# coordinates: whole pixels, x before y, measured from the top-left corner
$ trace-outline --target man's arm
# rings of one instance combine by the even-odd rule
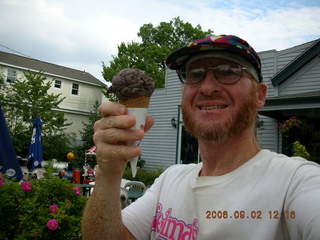
[[[99,109],[103,116],[103,118],[96,122],[94,128],[94,141],[97,148],[96,154],[98,166],[97,171],[94,190],[86,205],[82,223],[82,233],[85,240],[120,239],[135,239],[123,224],[121,218],[120,195],[120,187],[122,176],[128,160],[133,157],[138,156],[141,152],[141,148],[137,146],[129,146],[125,143],[140,140],[144,137],[144,131],[130,129],[135,123],[134,117],[126,115],[127,111],[123,105],[108,102],[101,105]],[[145,132],[153,125],[153,119],[148,117],[146,123]]]
[[[95,187],[92,195],[89,199],[86,205],[82,225],[83,239],[128,239],[132,240],[135,239],[127,229],[122,223],[121,218],[120,195],[120,182],[110,182],[98,173],[97,175]],[[97,172],[101,171],[98,167]]]

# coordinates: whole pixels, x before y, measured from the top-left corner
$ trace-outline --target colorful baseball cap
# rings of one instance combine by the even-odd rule
[[[193,41],[186,46],[176,50],[169,55],[166,60],[166,64],[170,69],[179,71],[186,63],[191,57],[205,53],[214,52],[219,52],[221,53],[226,52],[237,55],[247,61],[253,66],[257,73],[259,82],[262,82],[261,63],[260,58],[254,49],[244,40],[236,36],[232,35],[221,35],[217,36],[209,36],[205,38]]]

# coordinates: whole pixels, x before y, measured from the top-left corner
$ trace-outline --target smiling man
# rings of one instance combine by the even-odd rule
[[[183,85],[182,100],[183,119],[187,130],[198,139],[202,164],[176,165],[169,168],[160,176],[144,195],[121,212],[120,208],[119,195],[121,178],[128,159],[141,153],[140,147],[129,146],[123,143],[142,139],[145,133],[153,124],[153,119],[148,117],[144,131],[129,129],[134,125],[135,119],[128,115],[124,106],[116,103],[104,103],[100,107],[103,118],[95,124],[94,140],[97,147],[97,160],[99,164],[94,191],[87,204],[83,222],[83,234],[85,239],[194,239],[209,240],[213,239],[262,240],[302,239],[315,240],[320,238],[320,166],[301,158],[292,158],[260,148],[255,135],[257,111],[265,104],[267,88],[262,80],[260,59],[252,47],[245,41],[233,35],[220,35],[198,40],[170,54],[166,62],[169,68],[176,70]]]

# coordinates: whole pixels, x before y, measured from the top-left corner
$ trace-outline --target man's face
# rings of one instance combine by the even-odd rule
[[[183,117],[186,129],[193,135],[198,138],[218,142],[237,135],[246,129],[254,127],[257,109],[263,106],[266,92],[265,84],[259,84],[254,80],[252,80],[248,73],[244,72],[241,76],[240,80],[233,84],[226,85],[218,82],[212,71],[208,71],[205,77],[200,83],[191,85],[185,84],[183,88],[182,107]],[[212,58],[206,58],[194,61],[188,67],[187,72],[192,69],[214,67],[220,64],[229,64],[233,65],[235,64],[227,60]]]

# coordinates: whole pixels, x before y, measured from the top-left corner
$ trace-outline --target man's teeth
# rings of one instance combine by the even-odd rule
[[[228,107],[225,105],[216,105],[214,106],[201,106],[200,109],[203,110],[209,110],[218,109],[222,109]]]

